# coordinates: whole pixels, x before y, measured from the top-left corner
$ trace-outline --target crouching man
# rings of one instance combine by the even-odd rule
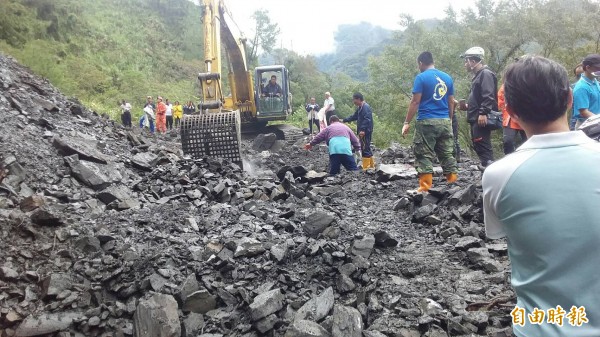
[[[329,126],[316,135],[310,143],[304,146],[305,150],[309,150],[314,146],[324,141],[328,144],[330,160],[330,174],[335,175],[339,173],[342,165],[347,171],[357,171],[358,169],[354,158],[352,154],[352,149],[359,152],[361,149],[359,139],[349,127],[341,123],[339,119],[335,114],[329,118]]]
[[[526,132],[528,140],[512,154],[490,165],[483,174],[483,200],[486,234],[490,239],[507,238],[509,256],[512,268],[511,281],[517,296],[516,307],[511,311],[514,333],[518,336],[600,336],[600,218],[597,213],[600,202],[600,144],[587,137],[582,131],[570,132],[566,113],[573,101],[567,71],[556,62],[540,57],[526,56],[507,68],[504,86],[507,112]],[[565,174],[576,171],[577,175]]]

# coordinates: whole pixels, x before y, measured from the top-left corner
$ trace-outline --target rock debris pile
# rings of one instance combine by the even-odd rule
[[[505,242],[485,240],[482,226],[480,173],[463,162],[460,182],[449,187],[440,179],[426,196],[406,193],[416,185],[409,150],[396,146],[377,154],[383,163],[379,171],[327,177],[325,147],[308,153],[300,149],[304,140],[280,144],[265,135],[258,146],[250,139],[244,142],[244,152],[254,172],[245,172],[234,164],[218,159],[191,159],[183,156],[176,135],[154,136],[124,129],[66,96],[10,59],[0,56],[0,248],[0,336],[243,336],[332,337],[429,336],[511,336],[509,313],[515,297],[508,283],[508,262]]]

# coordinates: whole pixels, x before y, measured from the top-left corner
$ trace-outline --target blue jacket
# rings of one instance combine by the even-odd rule
[[[348,117],[343,120],[345,123],[353,121],[357,121],[357,133],[362,131],[367,132],[372,132],[373,128],[373,116],[372,111],[369,105],[365,102],[363,102],[362,106],[358,107],[354,114]]]

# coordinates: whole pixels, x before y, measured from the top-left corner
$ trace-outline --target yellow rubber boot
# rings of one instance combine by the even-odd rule
[[[369,169],[370,167],[370,158],[364,158],[363,156],[362,161],[362,169],[365,170]]]
[[[370,157],[369,160],[370,158],[370,168],[376,169],[374,168],[376,168],[374,160],[374,157]]]
[[[458,177],[457,173],[450,173],[445,175],[446,178],[448,183],[451,184],[457,181]]]
[[[433,179],[433,174],[429,173],[425,173],[427,174],[421,174],[419,177],[419,185],[420,187],[416,190],[419,192],[426,192],[431,188]]]

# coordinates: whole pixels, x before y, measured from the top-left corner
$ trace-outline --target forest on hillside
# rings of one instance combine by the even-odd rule
[[[75,96],[91,108],[104,112],[112,112],[117,109],[116,100],[127,99],[139,107],[147,95],[162,95],[187,100],[196,96],[196,74],[202,65],[202,34],[199,8],[186,0],[0,0],[0,51],[10,55],[50,81],[68,95]]]
[[[300,55],[290,50],[276,48],[277,18],[262,10],[245,19],[254,20],[268,36],[250,36],[249,41],[256,41],[251,66],[258,65],[258,60],[277,60],[289,69],[296,113],[289,121],[303,127],[305,123],[302,107],[309,98],[314,96],[320,102],[325,91],[332,92],[339,113],[344,116],[352,113],[351,94],[360,90],[374,109],[376,116],[375,144],[385,147],[391,141],[402,141],[400,130],[408,105],[413,79],[417,73],[416,56],[427,49],[433,53],[437,67],[455,77],[458,98],[467,96],[470,81],[459,55],[468,48],[477,45],[485,48],[487,64],[502,77],[502,70],[517,57],[527,53],[538,54],[558,61],[571,71],[586,54],[600,52],[600,3],[590,0],[475,0],[471,9],[458,12],[449,7],[442,19],[418,21],[406,13],[398,13],[400,24],[395,32],[390,32],[370,24],[340,26],[336,35],[337,49],[335,53],[319,57],[312,55]],[[13,56],[49,80],[67,94],[79,97],[85,104],[100,110],[115,109],[115,100],[127,97],[135,102],[148,95],[162,94],[184,100],[196,97],[195,75],[202,66],[202,32],[197,6],[186,0],[0,0],[0,46],[0,50]]]

